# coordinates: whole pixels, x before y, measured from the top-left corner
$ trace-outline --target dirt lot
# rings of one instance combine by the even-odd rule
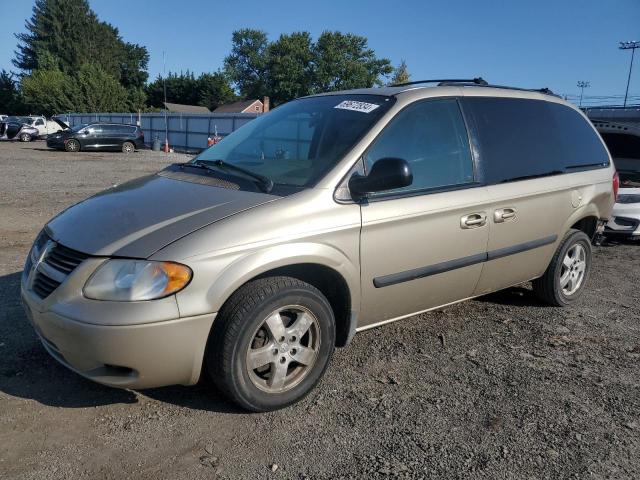
[[[516,478],[640,478],[640,243],[609,245],[595,249],[593,274],[585,297],[574,309],[554,309],[538,303],[525,286],[358,334],[350,347],[337,351],[323,383],[305,400],[292,408],[268,414],[247,414],[226,403],[208,382],[196,387],[171,387],[140,392],[116,390],[94,384],[56,364],[40,346],[19,305],[19,278],[25,256],[36,233],[51,216],[75,202],[110,185],[162,168],[167,162],[185,160],[184,156],[139,151],[135,155],[52,152],[40,141],[32,144],[0,144],[0,478],[22,479],[115,478],[159,479],[242,478]]]

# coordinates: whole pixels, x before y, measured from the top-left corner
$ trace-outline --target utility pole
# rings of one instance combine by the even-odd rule
[[[167,111],[167,107],[166,103],[167,101],[166,78],[166,55],[164,50],[163,52],[163,82],[164,104],[165,136],[165,141],[164,150],[167,154],[169,150],[168,135],[168,128]]]
[[[640,48],[640,41],[630,41],[626,42],[619,42],[619,49],[624,50],[632,49],[631,59],[626,88],[624,102],[624,107],[626,107],[629,88],[630,81],[634,59],[635,49]]]
[[[579,105],[579,107],[582,107],[583,93],[585,88],[591,87],[590,86],[590,82],[588,81],[579,81],[578,80],[577,85],[581,90]]]

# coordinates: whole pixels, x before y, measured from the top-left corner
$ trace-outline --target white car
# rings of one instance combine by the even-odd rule
[[[19,117],[21,122],[35,128],[38,130],[38,138],[46,138],[47,135],[58,132],[69,127],[58,119],[48,119],[43,116],[25,116]]]
[[[605,228],[605,236],[618,236],[640,238],[640,128],[622,123],[593,121],[595,126],[603,138],[610,152],[619,175],[620,186],[616,202],[610,219]]]

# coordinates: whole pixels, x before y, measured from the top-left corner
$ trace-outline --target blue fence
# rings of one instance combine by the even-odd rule
[[[224,137],[260,115],[251,113],[225,114],[188,114],[168,113],[165,120],[165,113],[145,113],[140,115],[132,113],[75,113],[63,114],[56,116],[71,126],[96,122],[104,122],[130,124],[137,124],[138,118],[145,137],[145,142],[150,145],[156,137],[163,143],[165,138],[165,124],[170,146],[179,150],[198,151],[207,147],[207,138],[217,130],[218,135]]]

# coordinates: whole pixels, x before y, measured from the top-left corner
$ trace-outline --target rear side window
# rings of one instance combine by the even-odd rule
[[[125,125],[121,126],[116,126],[117,132],[117,133],[125,135],[131,135],[135,133],[136,127],[132,126]]]
[[[581,169],[607,166],[609,162],[608,154],[597,134],[590,125],[579,113],[568,107],[560,104],[538,100],[480,97],[466,97],[464,101],[465,109],[473,116],[478,132],[484,176],[487,183],[493,184],[540,176],[576,171]]]
[[[368,171],[377,160],[389,157],[402,158],[409,163],[413,176],[413,182],[410,186],[392,191],[391,193],[408,192],[468,184],[474,181],[473,165],[466,127],[458,103],[456,99],[441,99],[424,101],[413,104],[403,110],[390,122],[364,156],[365,164]],[[384,195],[391,192],[386,192],[379,195]]]

